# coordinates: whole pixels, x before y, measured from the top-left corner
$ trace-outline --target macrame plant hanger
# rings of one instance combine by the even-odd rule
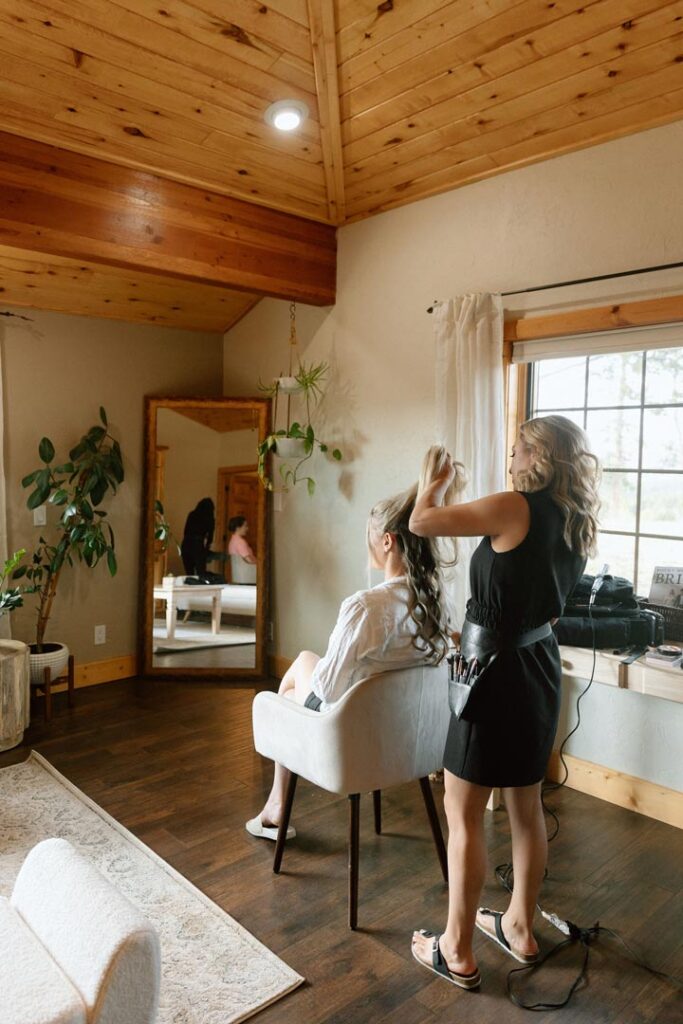
[[[296,327],[296,304],[291,302],[289,308],[290,324],[289,347],[289,356],[288,375],[290,378],[294,376],[294,357],[296,349],[296,355],[297,373],[300,367],[300,360],[298,350],[298,341]],[[291,405],[291,391],[288,389],[287,398],[287,424],[289,425],[291,421],[290,417]]]

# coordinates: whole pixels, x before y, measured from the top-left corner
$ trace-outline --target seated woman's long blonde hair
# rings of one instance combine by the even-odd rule
[[[530,469],[517,474],[516,488],[521,491],[532,492],[547,488],[552,498],[565,514],[564,539],[570,549],[585,557],[595,555],[598,527],[600,466],[597,458],[589,449],[589,442],[585,432],[572,421],[560,415],[549,415],[528,420],[520,427],[520,440],[532,449],[534,461]]]
[[[449,647],[448,618],[442,599],[442,585],[441,570],[446,565],[452,565],[454,560],[447,561],[440,555],[439,538],[419,537],[411,532],[408,525],[419,490],[446,468],[446,460],[450,457],[445,449],[434,445],[427,453],[423,462],[419,483],[399,494],[379,502],[371,509],[367,527],[369,548],[371,535],[380,536],[387,532],[395,535],[405,564],[410,593],[409,602],[409,613],[417,628],[413,646],[425,653],[427,663],[438,664],[445,656]],[[465,484],[464,466],[456,462],[456,475],[445,496],[445,503],[450,503]]]

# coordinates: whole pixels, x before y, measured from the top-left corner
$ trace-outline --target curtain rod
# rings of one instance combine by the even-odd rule
[[[589,283],[659,271],[666,269],[683,268],[683,261],[660,265],[630,270],[613,274],[608,274],[561,282],[514,291],[510,291],[501,293],[502,297],[525,294],[562,287],[566,287],[579,284]],[[439,300],[434,300],[433,305],[426,310],[431,314]]]

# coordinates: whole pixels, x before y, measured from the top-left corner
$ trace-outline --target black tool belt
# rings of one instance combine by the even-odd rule
[[[506,633],[470,622],[466,620],[462,629],[460,644],[461,653],[467,661],[474,658],[484,665],[494,652],[509,651],[529,646],[552,635],[552,629],[549,622],[530,630],[515,634]]]
[[[460,719],[474,692],[480,692],[485,681],[486,673],[501,652],[510,651],[529,646],[552,635],[550,622],[534,629],[515,634],[505,633],[476,624],[466,620],[462,629],[459,654],[449,658],[450,671],[449,676],[449,705],[452,713]]]

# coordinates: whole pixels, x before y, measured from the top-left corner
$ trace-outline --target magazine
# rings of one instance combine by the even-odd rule
[[[683,567],[677,566],[672,567],[656,566],[654,570],[648,600],[649,604],[654,604],[683,609]]]

